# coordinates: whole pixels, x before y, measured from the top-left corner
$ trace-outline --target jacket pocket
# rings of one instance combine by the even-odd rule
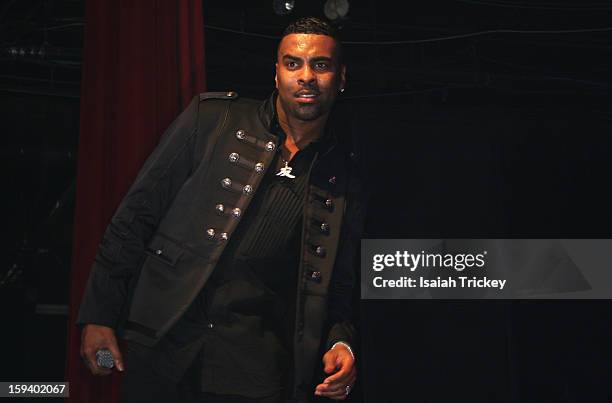
[[[180,260],[184,253],[184,249],[175,242],[160,234],[156,234],[150,242],[146,249],[146,254],[170,266],[175,267]]]

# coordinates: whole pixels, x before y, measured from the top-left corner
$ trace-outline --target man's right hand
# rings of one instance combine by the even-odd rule
[[[96,351],[106,348],[110,351],[114,359],[116,368],[120,371],[124,371],[122,356],[117,343],[114,330],[110,327],[92,324],[88,324],[83,327],[81,337],[81,348],[80,353],[82,358],[92,374],[99,376],[108,375],[112,372],[111,369],[99,367],[96,361]]]

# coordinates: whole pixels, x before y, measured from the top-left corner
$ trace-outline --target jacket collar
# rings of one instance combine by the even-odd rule
[[[275,89],[271,95],[260,104],[258,113],[260,120],[263,125],[270,133],[274,133],[274,123],[276,119],[276,108],[275,104],[276,102],[277,90]]]
[[[279,136],[279,132],[283,133],[278,122],[276,108],[276,100],[278,93],[276,89],[275,89],[270,96],[261,103],[258,111],[260,120],[265,128],[272,134]],[[333,119],[334,114],[332,109],[323,136],[311,144],[316,145],[321,157],[323,156],[337,146],[338,142],[336,124],[337,123]],[[284,133],[280,136],[282,141],[284,141]]]

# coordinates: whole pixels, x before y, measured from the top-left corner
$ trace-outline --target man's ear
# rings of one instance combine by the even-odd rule
[[[278,62],[276,62],[275,65],[275,76],[274,81],[275,79],[275,85],[278,90],[278,82],[277,78],[278,72]]]

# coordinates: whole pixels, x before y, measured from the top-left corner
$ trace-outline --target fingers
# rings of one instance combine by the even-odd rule
[[[357,371],[353,368],[347,375],[336,380],[331,382],[326,381],[316,386],[316,390],[325,391],[336,390],[340,388],[344,388],[347,385],[352,385],[356,379]]]
[[[337,374],[339,373],[337,372],[342,370],[342,364],[337,362],[335,360],[327,362],[326,363],[324,367],[324,372],[327,374]]]
[[[354,366],[350,366],[350,367],[345,365],[341,367],[339,371],[330,376],[323,381],[323,383],[328,384],[332,383],[343,382],[350,374],[350,372],[353,367]]]
[[[118,347],[118,345],[115,337],[113,337],[110,344],[105,347],[108,348],[112,355],[115,362],[115,365],[119,371],[124,371],[124,369],[122,355]]]
[[[101,376],[108,375],[113,371],[107,368],[98,367],[96,359],[95,354],[97,350],[90,347],[84,347],[81,351],[81,356],[84,362],[92,374],[97,376]]]
[[[109,350],[113,356],[117,369],[121,371],[124,369],[122,356],[120,351],[112,328],[95,325],[86,325],[83,329],[81,337],[81,347],[80,354],[84,362],[92,374],[98,376],[102,376],[111,374],[112,370],[108,368],[103,368],[97,365],[96,352],[105,348]]]
[[[341,350],[336,353],[334,349],[324,355],[325,368],[324,370],[327,374],[332,373],[333,374],[324,380],[324,383],[333,383],[339,381],[348,376],[350,371],[354,368],[354,361],[351,355]]]
[[[326,353],[323,358],[325,365],[325,372],[330,374],[333,370],[337,371],[325,379],[323,383],[319,384],[315,389],[315,395],[322,396],[337,400],[344,400],[346,397],[346,385],[352,386],[355,382],[357,373],[352,356],[348,353],[340,351],[331,350]]]
[[[323,358],[324,368],[324,372],[328,374],[335,372],[340,366],[340,364],[338,358],[338,352],[333,350],[331,350],[324,354]]]
[[[316,395],[325,397],[336,400],[342,400],[346,399],[347,395],[346,390],[346,386],[353,386],[356,380],[356,370],[344,381],[346,383],[338,382],[331,384],[319,384],[315,390]]]

